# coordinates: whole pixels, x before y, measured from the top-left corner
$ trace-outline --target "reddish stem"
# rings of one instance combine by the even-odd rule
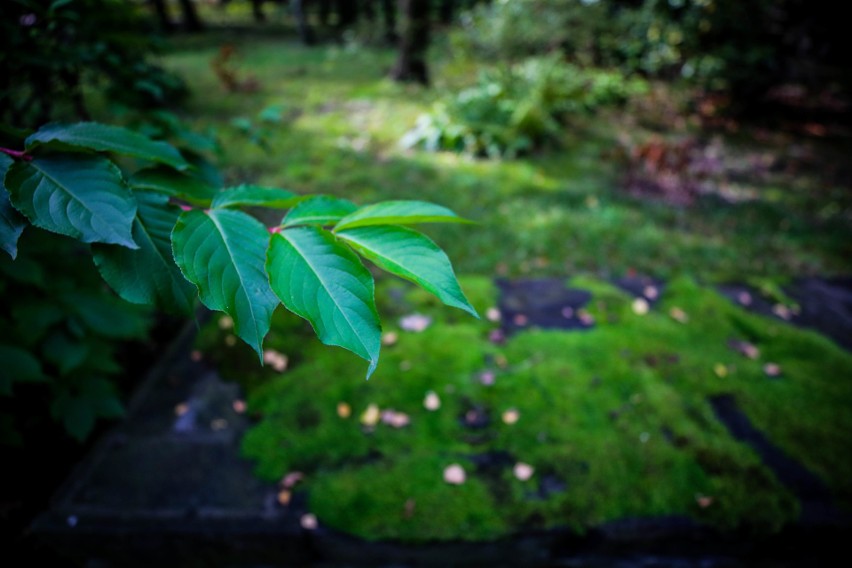
[[[26,161],[31,161],[33,157],[29,155],[24,151],[18,151],[6,148],[0,147],[0,152],[9,156],[16,159],[20,159]]]

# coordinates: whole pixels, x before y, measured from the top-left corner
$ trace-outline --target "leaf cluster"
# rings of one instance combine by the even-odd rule
[[[360,207],[346,200],[327,196],[307,196],[276,188],[245,185],[223,189],[212,184],[175,147],[124,128],[87,122],[74,124],[49,124],[22,139],[23,151],[5,149],[0,158],[4,187],[0,200],[0,245],[14,259],[20,234],[30,225],[89,244],[93,260],[105,282],[122,298],[133,303],[154,305],[172,313],[191,314],[197,296],[206,307],[224,312],[233,318],[235,332],[262,357],[262,342],[269,330],[272,314],[279,304],[309,321],[323,343],[344,347],[369,361],[368,378],[379,361],[381,327],[375,303],[373,277],[361,259],[419,285],[446,303],[476,315],[460,288],[447,255],[425,235],[409,227],[415,224],[441,222],[467,222],[445,207],[420,201],[391,201]],[[281,210],[280,222],[269,228],[247,211],[257,208]]]

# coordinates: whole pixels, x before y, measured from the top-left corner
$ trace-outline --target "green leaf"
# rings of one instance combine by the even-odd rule
[[[82,443],[91,432],[94,426],[96,418],[96,409],[89,398],[85,396],[75,396],[66,390],[62,390],[56,397],[51,405],[51,413],[56,421],[60,419],[67,433]]]
[[[180,217],[172,235],[174,257],[184,276],[198,287],[201,301],[209,308],[226,312],[233,318],[236,333],[261,356],[263,339],[270,328],[272,314],[279,302],[271,288],[265,270],[266,251],[269,243],[269,232],[260,222],[243,212],[224,209],[215,209],[205,212],[196,210],[184,212]]]
[[[27,345],[32,345],[43,337],[49,328],[63,320],[66,316],[66,312],[58,306],[43,299],[30,299],[16,302],[11,310],[11,314],[16,324],[17,329],[16,338]]]
[[[127,303],[111,294],[105,294],[96,289],[92,290],[79,289],[66,291],[58,294],[58,298],[64,305],[68,312],[76,315],[78,320],[91,332],[102,337],[121,339],[130,339],[143,337],[147,330],[147,311],[139,306]]]
[[[78,155],[70,156],[36,158],[28,162],[17,162],[10,167],[5,180],[6,186],[10,193],[12,204],[28,218],[32,224],[50,231],[66,235],[88,243],[95,242],[117,244],[131,248],[138,248],[132,237],[131,230],[136,211],[135,199],[124,183],[117,167],[108,160],[100,157]]]
[[[130,177],[129,184],[134,190],[155,192],[175,197],[196,205],[207,207],[218,193],[217,189],[197,178],[188,176],[168,168],[158,167],[140,170]]]
[[[82,382],[77,380],[77,387],[73,393],[67,386],[59,390],[51,406],[51,413],[56,420],[61,420],[67,432],[80,441],[84,440],[91,432],[98,417],[109,418],[117,418],[124,415],[124,408],[116,393],[112,382],[102,377],[94,376],[88,376]]]
[[[12,395],[12,384],[16,382],[41,382],[47,380],[42,371],[41,365],[35,357],[27,351],[17,346],[9,345],[0,345],[0,367],[3,371],[3,380],[0,380],[0,395]]]
[[[83,122],[69,125],[56,123],[45,125],[26,139],[25,146],[28,151],[40,145],[53,142],[100,151],[111,152],[145,160],[164,164],[179,169],[188,169],[190,165],[173,146],[161,141],[154,141],[143,135],[125,128],[91,122]]]
[[[14,162],[12,158],[6,154],[0,153],[0,186],[2,185],[2,181],[5,176],[6,172],[11,166]]]
[[[335,227],[334,231],[374,225],[404,225],[420,223],[447,222],[470,223],[467,219],[459,217],[449,209],[432,203],[417,201],[387,201],[363,207],[341,219]]]
[[[89,348],[87,343],[83,340],[71,338],[68,334],[62,331],[57,331],[48,336],[43,345],[43,354],[46,360],[54,364],[62,376],[66,375],[81,366],[85,361],[89,354]]]
[[[358,206],[347,200],[324,196],[317,196],[301,202],[288,212],[282,221],[283,227],[290,227],[298,225],[332,225],[356,210]]]
[[[175,263],[171,243],[171,233],[180,214],[179,208],[168,206],[168,196],[137,191],[136,196],[138,204],[137,216],[133,226],[133,238],[140,248],[135,250],[107,245],[95,244],[92,248],[95,263],[105,281],[125,300],[132,303],[156,305],[171,313],[186,314],[191,313],[196,295],[195,287],[186,280]]]
[[[421,233],[405,227],[393,226],[377,226],[352,229],[339,232],[335,234],[348,243],[358,252],[381,268],[417,284],[433,294],[446,304],[466,311],[478,318],[478,314],[465,297],[459,285],[448,257],[435,243]]]
[[[305,198],[286,190],[252,185],[241,185],[233,188],[225,189],[214,198],[213,207],[258,206],[277,208],[288,208]]]
[[[373,278],[354,253],[337,241],[332,234],[317,227],[298,227],[281,231],[272,237],[268,255],[267,268],[273,290],[289,310],[308,320],[323,343],[344,347],[370,362],[366,378],[370,378],[379,360],[381,328],[375,304]]]
[[[12,205],[10,201],[8,191],[0,185],[0,245],[14,260],[17,256],[17,243],[23,231],[27,224],[26,220]],[[0,180],[2,180],[5,172],[0,163]]]

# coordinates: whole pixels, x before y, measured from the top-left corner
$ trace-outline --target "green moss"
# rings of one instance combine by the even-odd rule
[[[618,132],[633,121],[616,113],[577,122],[557,149],[514,161],[468,160],[457,155],[410,153],[397,146],[400,138],[443,93],[393,84],[384,77],[395,56],[391,50],[328,46],[309,48],[276,37],[237,36],[212,30],[202,37],[179,39],[162,63],[185,76],[195,95],[181,117],[200,131],[216,131],[224,143],[223,168],[228,183],[256,183],[340,196],[363,203],[387,199],[421,199],[437,202],[479,223],[473,226],[423,226],[423,230],[445,249],[463,278],[462,287],[480,314],[497,303],[491,276],[645,273],[669,280],[660,302],[646,315],[635,314],[630,295],[591,277],[572,279],[569,284],[594,292],[588,308],[597,326],[584,332],[524,331],[500,346],[487,341],[495,324],[440,305],[432,296],[400,280],[380,278],[376,295],[385,330],[399,339],[383,348],[381,365],[371,381],[363,381],[365,363],[347,351],[320,345],[304,322],[280,309],[264,346],[289,357],[284,373],[257,364],[257,357],[215,319],[202,330],[199,346],[224,374],[246,386],[257,425],[244,440],[244,451],[270,481],[295,468],[306,472],[312,506],[325,524],[366,537],[412,540],[492,537],[525,527],[570,526],[578,529],[630,515],[687,514],[720,527],[772,531],[797,516],[797,502],[748,446],[732,439],[707,402],[710,396],[728,393],[769,439],[827,483],[844,506],[852,507],[852,472],[850,356],[821,336],[746,313],[680,273],[710,283],[750,277],[772,284],[797,275],[848,272],[848,194],[808,178],[774,180],[770,186],[743,181],[753,199],[734,203],[702,197],[693,208],[681,208],[625,195],[620,184],[624,164],[615,157]],[[209,69],[210,62],[223,42],[235,42],[237,72],[259,76],[262,87],[255,93],[226,93]],[[238,133],[231,121],[273,104],[284,108],[282,125],[270,125],[265,150]],[[433,53],[435,85],[459,88],[477,74],[472,66],[441,59],[440,47]],[[358,418],[370,404],[408,414],[412,424],[399,430],[383,423],[365,429]],[[468,482],[459,488],[444,485],[440,471],[451,461],[468,465]],[[433,325],[419,334],[402,330],[399,318],[415,313],[430,317]],[[479,430],[463,426],[463,417],[474,407],[488,414],[488,424]],[[754,361],[728,348],[729,340],[748,340],[760,350]],[[517,460],[536,468],[531,480],[520,482],[510,471]],[[428,390],[440,395],[442,407],[431,413],[422,407]],[[504,457],[478,470],[471,460],[484,454]],[[766,363],[778,363],[783,373],[773,380],[762,371]],[[517,424],[505,425],[500,415],[511,408],[519,413]],[[685,324],[668,315],[676,307],[689,317]],[[497,377],[492,387],[478,380],[484,371]],[[348,419],[337,415],[341,401],[352,409]],[[406,516],[404,505],[412,498],[415,512]],[[764,287],[779,300],[778,287]]]
[[[397,342],[384,347],[380,366],[371,381],[362,381],[362,362],[346,351],[326,347],[305,335],[299,323],[278,315],[268,347],[284,352],[298,346],[299,356],[290,370],[255,384],[248,405],[259,421],[246,437],[243,448],[263,477],[274,481],[293,469],[306,472],[311,509],[329,526],[374,540],[488,539],[526,528],[569,526],[580,531],[605,521],[634,516],[685,514],[724,530],[776,531],[797,517],[799,504],[749,446],[732,438],[707,401],[713,395],[732,394],[752,421],[775,444],[824,480],[846,506],[852,504],[849,429],[852,386],[839,378],[852,376],[852,357],[819,335],[743,311],[715,292],[687,279],[676,279],[666,287],[660,303],[643,316],[633,312],[631,297],[609,284],[585,276],[571,280],[570,286],[592,290],[596,327],[580,332],[529,329],[498,347],[487,340],[493,322],[460,317],[400,280],[381,279],[378,292],[387,329],[398,335]],[[461,278],[462,286],[481,312],[496,303],[495,288],[486,278]],[[407,414],[411,423],[400,429],[381,422],[367,427],[358,419],[371,404]],[[423,332],[406,332],[398,326],[398,317],[415,312],[434,318]],[[443,481],[443,468],[460,462],[468,473],[466,484],[452,487]],[[758,347],[755,361],[729,348],[731,339],[748,340]],[[228,337],[213,322],[202,334],[207,349],[218,350],[211,336]],[[536,469],[532,478],[523,482],[513,475],[513,466],[520,461]],[[486,414],[487,422],[476,429],[464,425],[470,410]],[[422,403],[430,390],[440,396],[441,408],[429,412]],[[762,367],[771,361],[782,368],[781,378],[767,378]],[[516,411],[519,420],[508,424],[501,418],[506,411]],[[675,307],[689,318],[684,324],[669,315]],[[479,380],[485,371],[496,377],[490,387]],[[338,416],[338,403],[349,405],[351,416]]]
[[[370,540],[390,539],[404,541],[453,540],[483,540],[502,536],[509,529],[487,484],[475,477],[460,485],[451,485],[444,482],[441,475],[445,467],[457,462],[469,472],[474,468],[466,460],[444,455],[418,454],[403,455],[358,467],[346,467],[333,472],[321,472],[312,485],[310,505],[324,524]]]

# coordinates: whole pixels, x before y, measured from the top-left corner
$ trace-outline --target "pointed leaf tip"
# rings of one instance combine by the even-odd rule
[[[381,268],[416,284],[433,294],[447,305],[464,310],[478,319],[479,315],[464,295],[456,278],[449,258],[436,244],[423,234],[406,227],[387,225],[389,226],[370,226],[338,231],[337,236],[355,249],[360,254]]]
[[[374,297],[374,284],[372,276],[352,251],[337,241],[332,234],[317,227],[287,228],[271,237],[267,265],[271,286],[286,308],[309,321],[322,343],[343,347],[370,362],[366,377],[372,376],[379,360],[381,329]]]

